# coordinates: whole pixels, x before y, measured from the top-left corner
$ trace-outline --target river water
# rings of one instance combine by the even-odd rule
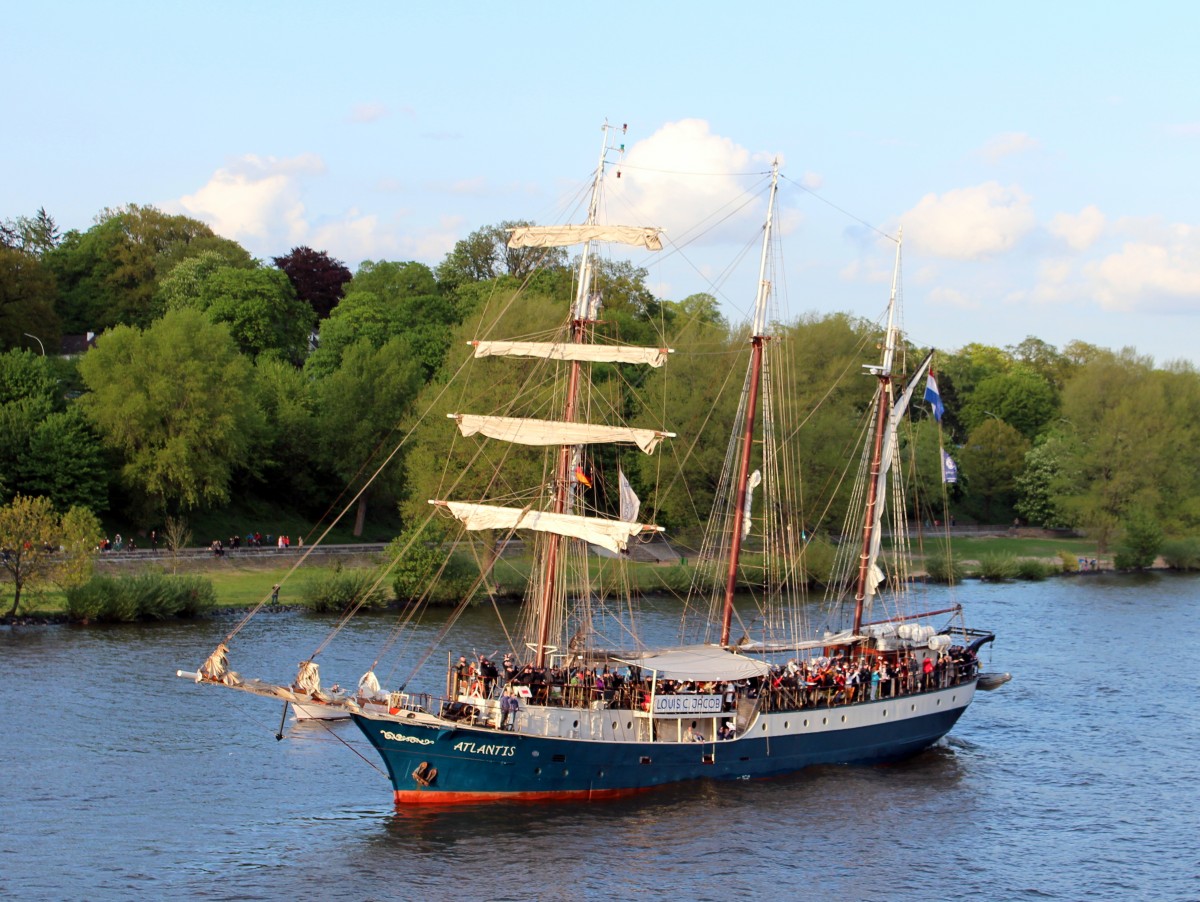
[[[1200,899],[1200,793],[1194,773],[1200,746],[1195,646],[1200,577],[1089,574],[1037,583],[963,586],[956,594],[968,607],[969,625],[995,629],[999,640],[985,651],[985,669],[1012,671],[1012,683],[979,696],[947,740],[904,764],[872,768],[820,768],[783,780],[673,788],[627,800],[588,805],[511,805],[397,812],[373,754],[352,725],[286,724],[284,742],[275,741],[281,705],[173,678],[175,668],[194,669],[230,626],[228,621],[124,627],[28,627],[0,629],[0,896],[21,899],[405,899],[804,898],[849,900],[1032,899]],[[287,680],[328,631],[329,621],[286,612],[259,617],[235,640],[231,663],[245,674]],[[368,619],[321,654],[323,677],[354,680],[370,662],[378,640]],[[479,610],[466,616],[463,653],[503,648],[494,618]],[[674,623],[674,608],[665,603],[654,614],[664,630]],[[423,674],[435,691],[442,658]]]

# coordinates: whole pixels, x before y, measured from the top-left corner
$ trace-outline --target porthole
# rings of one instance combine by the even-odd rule
[[[569,775],[569,769],[564,768],[563,773],[564,777]]]
[[[936,705],[939,706],[941,705],[941,701],[942,701],[940,698],[936,700]]]
[[[539,757],[540,753],[537,749],[531,752],[532,757]]]
[[[768,727],[767,723],[764,722],[761,727],[762,731],[767,731]]]
[[[534,770],[534,774],[536,775],[540,775],[541,773],[541,768],[537,766]]]
[[[597,777],[601,779],[604,778],[605,774],[605,770],[599,770],[597,773]]]
[[[580,721],[577,720],[573,721],[573,729],[577,729],[579,726],[579,722]]]
[[[822,718],[822,722],[823,726],[828,724],[828,720],[827,716]]]
[[[809,720],[804,718],[803,725],[806,729],[809,725]]]
[[[785,730],[789,729],[790,724],[788,723],[790,722],[785,720],[783,726]]]
[[[882,717],[886,718],[887,714],[888,714],[887,709],[883,709],[881,713]]]
[[[631,721],[626,723],[626,730],[630,730],[632,727],[632,723]]]
[[[614,721],[613,723],[612,721],[611,727],[614,732],[617,730],[618,726],[618,722]]]
[[[910,710],[914,712],[915,712],[915,703],[910,705]]]
[[[846,715],[842,714],[840,719],[842,723],[846,723],[847,719]]]

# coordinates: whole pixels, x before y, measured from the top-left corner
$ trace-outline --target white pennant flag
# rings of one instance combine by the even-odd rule
[[[755,470],[749,478],[743,513],[742,530],[742,537],[745,538],[750,534],[752,521],[751,512],[754,491],[762,481],[762,475],[760,470]]]
[[[637,522],[640,508],[640,500],[633,490],[623,471],[619,469],[619,490],[620,520],[628,522]]]

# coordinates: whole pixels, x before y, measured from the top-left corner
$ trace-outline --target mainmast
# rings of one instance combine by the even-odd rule
[[[765,334],[768,301],[771,287],[766,275],[772,224],[778,177],[778,159],[772,163],[771,184],[760,262],[759,277],[751,339],[750,383],[745,408],[746,412],[736,493],[720,642],[723,647],[729,645],[735,591],[742,539],[749,472],[762,367],[763,348],[767,338]]]
[[[885,434],[889,434],[892,387],[892,370],[898,336],[895,318],[902,236],[897,241],[896,257],[889,301],[887,325],[880,366],[867,366],[868,371],[877,378],[876,414],[867,498],[864,515],[863,536],[859,570],[856,584],[853,634],[857,635],[861,627],[865,600],[881,579],[877,564],[879,543],[877,533],[882,510],[881,481]]]

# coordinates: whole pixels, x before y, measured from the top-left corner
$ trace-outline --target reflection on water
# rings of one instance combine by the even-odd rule
[[[1194,898],[1200,875],[1195,856],[1194,815],[1200,797],[1190,772],[1199,736],[1190,663],[1177,670],[1148,639],[1192,635],[1200,580],[1194,577],[1096,575],[1029,585],[971,585],[960,591],[973,623],[999,632],[988,669],[1011,670],[1015,679],[995,693],[982,693],[948,739],[907,762],[880,768],[819,768],[772,782],[686,785],[604,804],[471,806],[451,810],[395,809],[373,753],[351,724],[285,724],[286,741],[275,742],[282,706],[172,678],[175,668],[193,669],[228,628],[228,623],[95,628],[43,627],[0,631],[0,749],[7,777],[0,787],[0,895],[24,899],[182,897],[202,899],[259,898],[596,899],[614,897],[717,899],[744,896],[857,899],[1024,898]],[[329,621],[283,613],[253,622],[234,642],[233,665],[245,674],[287,679],[325,635]],[[355,623],[321,658],[324,681],[353,682],[374,657],[383,621]],[[486,611],[471,611],[457,654],[500,648],[503,634]],[[673,630],[677,612],[667,604],[649,611],[652,629]]]

